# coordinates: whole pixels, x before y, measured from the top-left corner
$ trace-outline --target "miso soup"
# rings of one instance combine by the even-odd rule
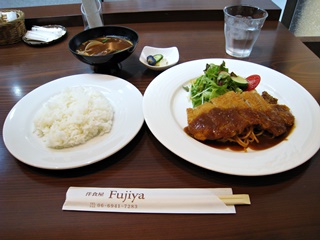
[[[77,49],[77,53],[80,54],[88,56],[101,56],[120,51],[127,49],[133,46],[133,43],[130,41],[120,37],[110,36],[104,36],[106,37],[101,37],[92,39],[82,43]]]

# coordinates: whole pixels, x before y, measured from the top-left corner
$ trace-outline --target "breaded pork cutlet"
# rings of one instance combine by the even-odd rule
[[[243,134],[247,129],[252,127],[256,129],[266,131],[270,134],[276,137],[286,133],[290,127],[294,125],[294,117],[287,106],[274,103],[271,104],[255,91],[249,91],[241,93],[236,93],[231,91],[195,108],[187,108],[188,126],[184,129],[188,134],[196,139],[203,141],[208,140],[220,140],[225,141],[236,136]]]

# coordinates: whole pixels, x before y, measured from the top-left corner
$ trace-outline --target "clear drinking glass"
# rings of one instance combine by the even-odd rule
[[[237,6],[228,6],[224,8],[224,16],[225,22],[224,27],[225,41],[226,53],[234,57],[240,58],[244,58],[249,56],[256,41],[260,33],[262,27],[268,15],[267,11],[258,7],[243,5]]]
[[[104,25],[103,22],[102,8],[101,1],[99,0],[82,0],[81,9],[82,16],[84,24],[84,28],[85,30],[91,28],[102,26]]]

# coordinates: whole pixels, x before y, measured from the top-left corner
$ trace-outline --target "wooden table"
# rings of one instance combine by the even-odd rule
[[[247,177],[227,175],[203,169],[185,161],[168,150],[153,136],[145,123],[135,138],[121,150],[110,157],[93,165],[70,170],[54,171],[35,168],[22,163],[13,157],[4,146],[1,130],[0,152],[0,239],[167,239],[317,239],[320,235],[320,190],[320,155],[319,151],[306,163],[289,171],[269,176]],[[231,187],[235,193],[248,193],[253,205],[236,207],[237,213],[233,215],[196,215],[103,213],[62,211],[66,191],[70,186],[89,187],[176,188],[218,188]],[[58,78],[70,75],[84,73],[92,73],[92,68],[75,59],[68,50],[68,40],[82,30],[82,26],[68,27],[68,37],[63,41],[51,46],[40,48],[30,47],[23,43],[0,47],[0,125],[3,126],[4,121],[11,108],[26,94],[41,85]],[[138,60],[142,48],[146,45],[162,47],[177,46],[180,52],[180,63],[192,60],[206,58],[232,58],[225,54],[224,47],[223,21],[190,21],[125,23],[125,26],[132,28],[140,34],[140,40],[135,52],[122,63],[122,71],[113,74],[134,84],[143,94],[149,84],[159,73],[146,69]],[[301,42],[296,38],[278,21],[267,21],[250,57],[245,60],[272,68],[292,78],[308,90],[320,104],[320,63],[318,58]],[[202,42],[195,47],[197,41]]]

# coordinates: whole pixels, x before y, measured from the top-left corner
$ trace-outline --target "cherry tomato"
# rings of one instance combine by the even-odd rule
[[[250,91],[255,89],[259,84],[261,80],[261,77],[258,75],[256,74],[254,75],[249,76],[245,79],[248,81],[248,85],[246,89],[246,91]]]

